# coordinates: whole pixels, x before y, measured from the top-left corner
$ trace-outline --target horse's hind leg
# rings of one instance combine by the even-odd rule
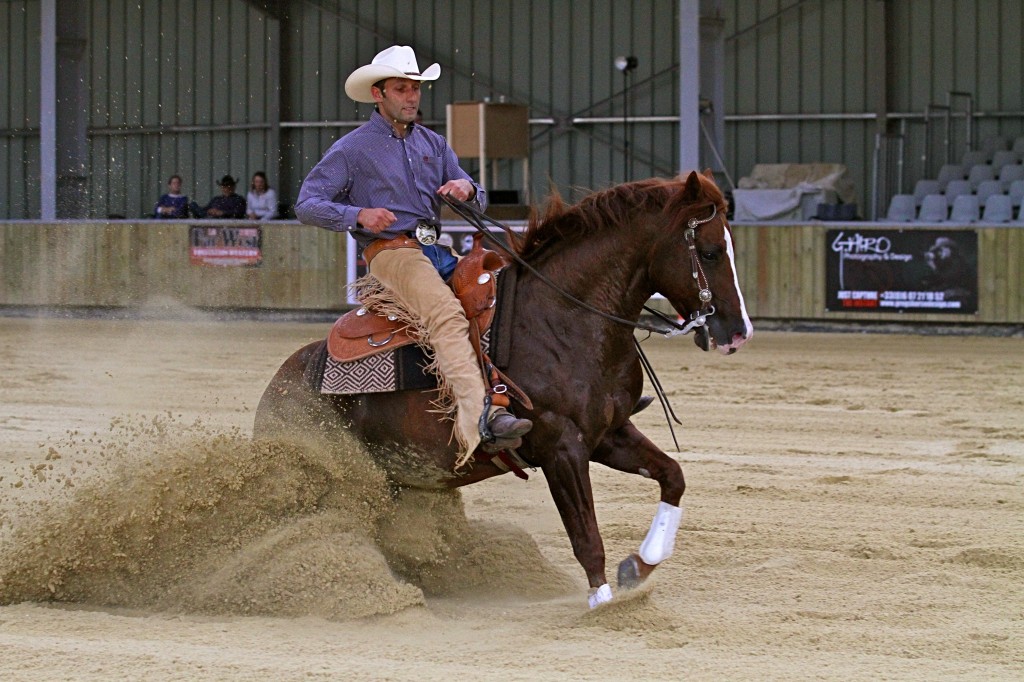
[[[307,368],[322,350],[324,342],[320,341],[308,345],[295,352],[279,369],[265,390],[257,407],[253,434],[256,439],[267,438],[278,438],[305,432],[323,422],[327,403],[319,396],[307,374]]]
[[[623,588],[635,587],[644,581],[658,564],[671,556],[682,513],[679,503],[685,489],[685,482],[681,466],[657,447],[631,424],[627,424],[605,437],[592,455],[591,460],[605,465],[616,470],[652,478],[659,483],[661,495],[657,511],[648,534],[637,552],[632,554],[620,563],[618,571],[618,585]]]

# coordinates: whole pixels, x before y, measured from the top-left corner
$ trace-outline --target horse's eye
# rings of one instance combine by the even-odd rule
[[[717,250],[708,250],[706,249],[701,251],[701,257],[704,261],[708,262],[712,262],[718,259],[718,254]]]

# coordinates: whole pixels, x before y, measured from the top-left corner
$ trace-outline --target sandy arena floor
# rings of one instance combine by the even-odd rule
[[[0,676],[5,680],[95,679],[200,680],[415,679],[419,680],[1024,679],[1024,339],[893,335],[760,333],[734,357],[700,353],[689,339],[645,343],[685,427],[677,428],[688,487],[676,552],[643,588],[593,612],[586,609],[586,586],[539,471],[526,483],[509,476],[464,489],[461,495],[386,501],[377,474],[353,454],[350,462],[308,450],[254,446],[247,441],[258,396],[281,361],[297,347],[326,333],[325,324],[216,322],[196,317],[187,322],[0,319]],[[656,484],[594,466],[595,493],[611,569],[643,539],[657,504]],[[657,404],[639,417],[640,426],[663,448],[674,448]],[[394,577],[383,559],[401,545],[406,580]]]

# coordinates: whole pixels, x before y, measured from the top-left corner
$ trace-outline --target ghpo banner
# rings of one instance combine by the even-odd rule
[[[978,311],[978,232],[968,229],[946,230],[921,229],[829,229],[826,234],[826,310],[836,312],[903,312],[972,314]]]

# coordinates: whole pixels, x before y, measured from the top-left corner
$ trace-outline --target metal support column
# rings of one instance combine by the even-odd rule
[[[57,134],[57,103],[56,99],[57,57],[57,17],[56,0],[41,0],[40,7],[40,151],[40,190],[41,218],[45,221],[56,220],[57,174],[56,144]]]
[[[679,171],[699,170],[700,162],[700,73],[700,21],[699,0],[679,0],[679,54],[680,58],[679,145]]]

